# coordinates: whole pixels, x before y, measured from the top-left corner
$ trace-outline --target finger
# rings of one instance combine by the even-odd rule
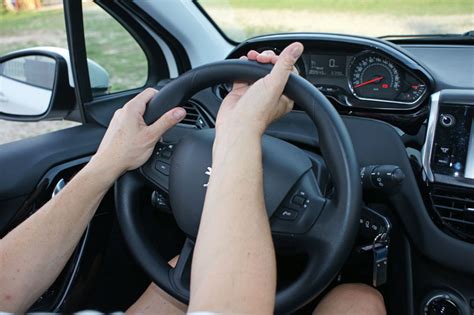
[[[247,54],[247,56],[249,60],[254,60],[254,61],[258,58],[256,57],[260,54],[258,52],[254,50],[250,50]]]
[[[298,69],[294,66],[293,65],[292,73],[297,74],[295,75],[299,75],[299,73]]]
[[[156,135],[157,139],[162,135],[170,128],[174,126],[182,120],[183,120],[186,115],[186,109],[179,107],[177,107],[170,110],[164,114],[156,121],[148,127],[152,130],[152,133]]]
[[[257,56],[256,60],[261,63],[270,63],[272,60],[276,55],[274,51],[270,50],[265,50]]]
[[[290,74],[293,70],[294,65],[297,60],[301,55],[304,48],[302,44],[298,42],[295,42],[286,47],[279,56],[277,61],[270,74],[265,78],[269,86],[275,87],[277,93],[282,93],[287,81]]]
[[[169,265],[173,268],[175,268],[179,258],[179,255],[176,256],[169,261],[168,260],[168,265]]]
[[[293,100],[284,95],[281,96],[281,100],[285,105],[286,110],[285,114],[286,113],[290,112],[293,108],[294,104]]]
[[[145,111],[146,107],[146,104],[156,95],[158,91],[152,88],[147,88],[136,96],[125,105],[124,108],[138,111],[141,115],[143,115]]]
[[[247,89],[249,85],[245,82],[234,82],[233,84],[232,91],[236,92],[239,94],[243,94]],[[243,60],[247,60],[249,59],[245,56],[242,56],[238,59]]]
[[[236,95],[242,96],[248,90],[249,86],[249,84],[245,82],[234,82],[233,85],[232,89],[230,93]]]

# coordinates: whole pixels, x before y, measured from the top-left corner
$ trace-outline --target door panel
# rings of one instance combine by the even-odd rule
[[[23,140],[6,144],[0,146],[0,208],[3,209],[1,202],[14,198],[30,194],[34,189],[43,175],[52,167],[58,164],[92,154],[96,151],[106,129],[92,124],[83,125]]]

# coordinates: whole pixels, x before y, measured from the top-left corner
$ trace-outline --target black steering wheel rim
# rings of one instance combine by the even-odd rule
[[[323,212],[320,227],[323,241],[315,240],[309,247],[313,246],[315,255],[314,262],[294,284],[277,293],[275,311],[279,313],[287,313],[296,310],[319,294],[337,274],[348,256],[357,232],[361,201],[361,191],[357,158],[348,132],[340,116],[323,94],[310,83],[297,75],[291,74],[283,93],[294,100],[310,117],[318,128],[320,148],[336,189],[336,196],[328,208],[335,210]],[[128,172],[117,181],[115,188],[117,215],[126,241],[135,257],[156,284],[177,299],[187,303],[189,297],[184,294],[174,285],[173,274],[166,262],[154,247],[140,228],[140,217],[135,209],[139,204],[138,193],[144,186],[143,179],[133,172]],[[150,102],[144,117],[146,123],[150,124],[171,108],[178,106],[200,90],[225,82],[241,81],[253,82],[269,73],[271,66],[246,61],[232,60],[214,63],[196,68],[182,75],[165,86]],[[337,232],[331,232],[331,228]]]

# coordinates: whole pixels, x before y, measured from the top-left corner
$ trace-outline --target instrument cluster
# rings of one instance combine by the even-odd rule
[[[313,84],[327,96],[333,98],[341,104],[347,106],[381,108],[408,108],[420,101],[427,94],[427,85],[413,73],[401,66],[397,62],[378,52],[366,50],[356,54],[349,54],[336,51],[332,53],[328,52],[310,51],[305,53],[297,63],[297,68],[300,74]]]
[[[426,104],[433,84],[432,78],[429,73],[400,47],[379,39],[335,34],[304,33],[300,34],[279,34],[257,37],[242,43],[233,50],[227,58],[238,58],[252,49],[257,51],[272,50],[278,54],[288,44],[295,41],[302,42],[305,47],[305,51],[296,64],[299,74],[310,82],[335,104],[338,110],[342,110],[362,112],[413,112],[418,110]]]

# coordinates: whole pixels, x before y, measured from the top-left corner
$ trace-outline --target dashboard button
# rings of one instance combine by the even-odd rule
[[[292,202],[294,204],[299,206],[303,206],[305,204],[306,200],[306,198],[299,195],[297,195],[293,197]]]
[[[438,154],[447,155],[451,155],[452,151],[452,148],[449,146],[442,145],[438,145],[437,148]]]
[[[155,169],[159,171],[161,173],[167,176],[169,176],[170,171],[170,167],[169,164],[166,163],[161,161],[157,161],[155,164]]]
[[[450,157],[448,156],[440,156],[436,159],[436,163],[439,165],[444,166],[448,166],[450,163]]]
[[[169,163],[169,161],[172,155],[172,151],[169,149],[166,148],[162,150],[161,151],[158,156],[158,158],[159,160],[164,162]]]
[[[280,210],[276,213],[277,217],[283,220],[293,221],[297,218],[298,214],[298,212],[294,210],[285,208],[284,208]]]
[[[164,149],[161,153],[160,156],[164,158],[169,159],[171,157],[172,151],[168,149]]]
[[[453,115],[451,114],[441,114],[440,117],[440,122],[443,127],[447,128],[451,127],[455,125],[456,121]]]
[[[453,168],[457,171],[461,171],[463,167],[462,163],[458,162],[457,162],[453,164]]]

